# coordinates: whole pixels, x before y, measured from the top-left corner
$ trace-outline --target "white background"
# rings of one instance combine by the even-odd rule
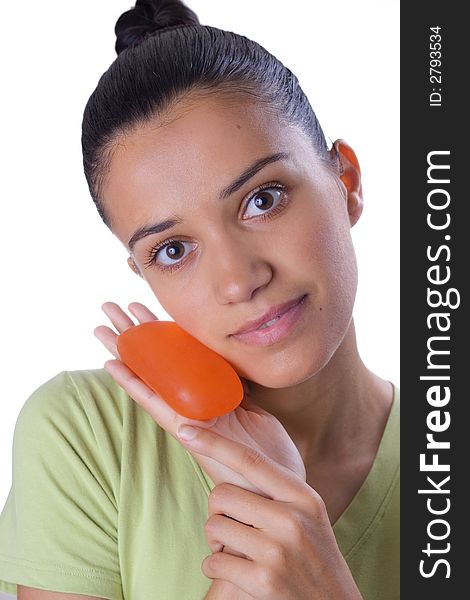
[[[11,486],[11,455],[14,426],[21,406],[36,388],[62,370],[100,368],[110,356],[93,335],[93,328],[108,321],[99,308],[104,301],[113,300],[125,307],[132,301],[144,302],[160,317],[166,318],[146,283],[130,271],[124,246],[104,226],[89,195],[82,169],[80,140],[83,109],[100,76],[114,59],[114,23],[120,14],[131,7],[131,0],[83,0],[79,3],[22,0],[20,17],[16,3],[6,3],[2,8],[3,31],[0,41],[2,81],[1,112],[2,175],[1,248],[2,262],[0,304],[2,325],[1,358],[2,398],[0,408],[0,511]],[[253,0],[220,3],[213,0],[188,0],[201,22],[246,35],[265,46],[298,76],[328,138],[333,141],[341,136],[353,146],[361,163],[365,208],[360,221],[353,229],[360,277],[355,316],[359,347],[363,360],[370,369],[399,385],[399,0],[337,0],[333,2]]]

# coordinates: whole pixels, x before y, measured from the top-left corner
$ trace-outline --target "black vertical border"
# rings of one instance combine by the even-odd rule
[[[469,537],[470,477],[470,425],[468,416],[470,365],[468,302],[468,283],[470,269],[470,191],[465,181],[470,179],[468,121],[467,96],[470,92],[468,72],[470,25],[464,17],[462,3],[430,1],[422,3],[401,3],[400,61],[401,169],[401,395],[402,399],[401,432],[402,481],[401,496],[401,600],[470,598],[467,580],[470,576]],[[450,402],[439,410],[449,412],[451,420],[447,430],[435,435],[436,439],[450,442],[450,449],[439,450],[439,462],[450,464],[450,472],[425,473],[420,470],[419,455],[428,451],[428,463],[434,450],[426,450],[427,416],[434,409],[427,401],[427,388],[440,384],[450,386]],[[450,165],[450,183],[437,186],[427,182],[428,152],[449,149],[450,155],[435,160]],[[441,26],[442,50],[442,80],[440,84],[430,82],[430,27]],[[430,371],[427,367],[428,338],[438,334],[450,336],[450,341],[440,343],[441,349],[450,350],[450,355],[441,355],[439,364],[450,364],[450,369]],[[459,308],[430,308],[427,299],[427,286],[444,292],[451,287],[457,289],[460,296]],[[428,207],[428,194],[432,187],[443,188],[449,192],[451,200],[449,208],[438,213]],[[430,539],[426,530],[431,520],[438,518],[446,519],[451,529],[448,537],[440,541]],[[451,322],[450,331],[439,333],[434,325],[430,330],[426,321],[429,314],[436,311],[449,313]],[[449,474],[449,494],[419,495],[418,489],[433,488],[426,481],[427,474],[438,483]],[[451,274],[448,284],[431,285],[428,280],[428,267],[439,263],[443,276],[448,265]],[[436,212],[436,219],[448,212],[452,221],[445,231],[433,231],[426,222],[428,212]],[[438,260],[430,262],[426,254],[429,245],[434,256],[441,245],[449,246],[450,258],[446,261],[447,251],[442,250]],[[432,516],[427,509],[427,497],[436,509],[447,507],[447,497],[451,503],[448,513]],[[441,88],[441,106],[430,106],[428,98],[433,88]],[[450,375],[450,381],[433,382],[420,380],[420,375]],[[430,529],[437,536],[446,534],[446,525],[440,524]],[[425,579],[419,572],[421,559],[428,574],[436,567],[434,575]],[[450,544],[448,552],[424,554],[429,541],[433,550],[443,550]],[[434,565],[441,558],[449,562],[450,578],[445,564]]]

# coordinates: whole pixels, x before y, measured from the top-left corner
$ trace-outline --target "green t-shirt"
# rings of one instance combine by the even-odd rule
[[[119,387],[104,369],[61,372],[35,390],[22,407],[15,428],[13,447],[13,480],[10,492],[0,517],[0,591],[15,594],[17,584],[48,590],[89,595],[115,600],[203,600],[212,582],[202,573],[201,562],[211,552],[204,533],[209,493],[215,485],[189,453]],[[399,391],[395,388],[394,402],[375,461],[367,478],[351,503],[333,527],[339,546],[366,600],[395,600],[399,598]]]

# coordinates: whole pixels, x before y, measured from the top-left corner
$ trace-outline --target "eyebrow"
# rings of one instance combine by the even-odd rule
[[[260,171],[269,164],[283,160],[289,159],[290,155],[286,152],[279,152],[257,160],[246,169],[231,183],[219,192],[219,199],[224,200],[236,192],[246,183]],[[143,226],[137,229],[131,237],[128,243],[128,246],[131,252],[137,242],[143,238],[169,229],[182,222],[178,216],[155,224]]]

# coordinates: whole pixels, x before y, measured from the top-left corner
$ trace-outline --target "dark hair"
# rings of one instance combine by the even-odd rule
[[[82,126],[82,145],[84,170],[91,195],[105,224],[111,229],[111,222],[105,212],[101,195],[103,182],[112,157],[112,150],[117,138],[136,126],[162,114],[190,92],[228,94],[232,96],[243,94],[263,103],[267,110],[274,112],[285,122],[297,126],[308,135],[319,156],[331,166],[331,161],[323,132],[314,112],[295,75],[276,58],[260,45],[244,36],[213,27],[201,25],[195,13],[178,0],[137,0],[135,7],[121,15],[115,25],[117,58],[102,76],[85,107]]]

